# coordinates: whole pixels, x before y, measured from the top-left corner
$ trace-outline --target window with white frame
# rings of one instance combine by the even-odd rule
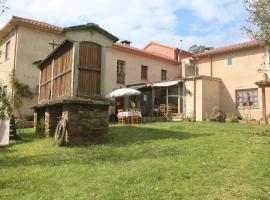
[[[246,89],[236,90],[236,104],[237,108],[243,108],[248,107],[257,108],[258,106],[258,89],[256,88],[252,89]]]

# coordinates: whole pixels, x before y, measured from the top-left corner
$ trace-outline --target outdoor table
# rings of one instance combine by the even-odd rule
[[[138,111],[125,111],[123,112],[119,112],[117,116],[119,118],[120,117],[124,117],[129,118],[130,117],[137,116],[138,113],[138,117],[141,118],[142,116],[141,112],[140,111],[136,112]]]

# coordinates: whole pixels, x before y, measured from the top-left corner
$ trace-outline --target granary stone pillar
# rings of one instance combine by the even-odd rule
[[[33,128],[36,133],[38,122],[38,113],[36,109],[34,112]]]
[[[54,135],[55,130],[57,126],[59,119],[60,121],[59,117],[61,117],[62,113],[62,107],[60,106],[55,106],[51,107],[47,107],[45,111],[45,136],[48,137],[53,137]]]
[[[45,113],[44,109],[39,109],[35,108],[34,112],[34,116],[33,125],[34,131],[37,131],[38,125],[39,124],[41,119],[44,118],[44,113],[45,115],[44,111]]]

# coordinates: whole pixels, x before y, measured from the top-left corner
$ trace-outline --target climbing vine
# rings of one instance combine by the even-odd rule
[[[16,79],[14,69],[10,75],[10,82],[12,89],[13,92],[12,97],[12,102],[13,110],[17,110],[21,117],[20,109],[23,105],[23,98],[33,99],[33,94],[29,86],[25,84],[20,82],[20,81]]]

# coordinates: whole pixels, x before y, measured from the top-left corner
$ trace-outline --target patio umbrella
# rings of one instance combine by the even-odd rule
[[[120,88],[122,89],[118,89],[108,94],[107,97],[113,98],[117,97],[130,96],[137,95],[141,94],[141,92],[135,89],[129,88]]]

